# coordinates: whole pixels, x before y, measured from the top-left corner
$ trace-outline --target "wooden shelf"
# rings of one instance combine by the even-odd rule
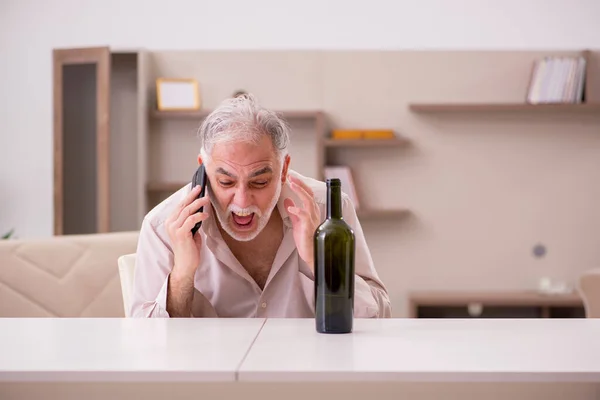
[[[525,113],[532,112],[552,113],[557,112],[573,112],[596,113],[600,112],[600,103],[561,104],[539,104],[517,103],[415,103],[409,105],[409,109],[415,112],[422,113],[449,113],[472,112],[521,112]]]
[[[490,318],[580,318],[585,317],[585,311],[583,301],[576,292],[560,294],[546,294],[532,290],[528,291],[432,291],[413,292],[409,294],[409,312],[411,318],[469,318],[473,317]]]
[[[533,291],[431,291],[413,292],[409,294],[409,300],[422,306],[431,305],[463,305],[471,303],[478,303],[489,306],[496,305],[548,306],[582,306],[582,301],[580,297],[577,293],[556,294],[546,294],[531,290]]]
[[[408,143],[408,140],[401,138],[395,138],[393,139],[325,139],[324,143],[325,147],[331,148],[344,147],[391,147],[402,146]]]
[[[576,292],[556,294],[546,294],[532,290],[528,291],[432,291],[414,292],[409,294],[409,312],[411,318],[548,318],[585,318],[585,311],[583,301]]]
[[[151,117],[155,119],[202,119],[208,116],[213,111],[209,109],[204,109],[200,110],[180,111],[167,111],[151,110]],[[288,119],[315,119],[323,115],[323,111],[309,110],[283,110],[278,112]]]
[[[200,119],[204,118],[209,115],[212,110],[201,110],[179,111],[166,111],[152,110],[150,114],[153,119]]]

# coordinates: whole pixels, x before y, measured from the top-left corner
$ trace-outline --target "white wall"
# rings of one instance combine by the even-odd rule
[[[58,0],[0,0],[0,232],[15,226],[20,237],[44,236],[52,234],[52,89],[51,50],[56,47],[72,47],[102,45],[121,48],[176,49],[505,49],[578,49],[586,47],[600,48],[600,0],[387,0],[352,1],[346,0],[298,0],[293,2],[277,0],[231,0],[227,1],[179,0],[101,0],[96,1]]]

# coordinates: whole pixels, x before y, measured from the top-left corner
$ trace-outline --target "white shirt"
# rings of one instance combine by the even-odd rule
[[[202,235],[201,260],[194,279],[195,292],[192,307],[192,317],[276,317],[307,318],[314,317],[314,276],[307,265],[299,256],[294,239],[291,221],[283,204],[284,198],[291,197],[297,206],[303,204],[287,182],[283,185],[277,206],[284,224],[284,235],[263,290],[257,284],[232,253],[223,239],[213,216],[204,221],[198,233]],[[131,313],[132,317],[169,317],[166,307],[168,280],[173,264],[173,253],[164,222],[191,189],[191,185],[186,185],[154,208],[145,217],[142,224],[137,250]],[[342,193],[342,212],[344,220],[352,227],[355,235],[355,285],[354,314],[356,318],[391,318],[390,300],[386,288],[377,273],[353,204],[348,196]],[[321,214],[321,220],[326,219],[326,186],[324,182],[305,177],[293,171],[288,173],[299,177],[312,189]],[[211,212],[213,207],[205,207],[205,212]]]

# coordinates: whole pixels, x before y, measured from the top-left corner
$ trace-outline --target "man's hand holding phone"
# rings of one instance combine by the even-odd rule
[[[192,234],[192,228],[199,222],[203,221],[208,218],[208,214],[203,212],[197,212],[200,208],[208,205],[209,201],[208,196],[197,198],[202,188],[198,186],[192,189],[178,206],[167,220],[166,225],[167,231],[172,244],[174,255],[174,262],[173,273],[183,277],[193,277],[200,260],[200,248],[202,241],[200,234]]]
[[[167,231],[172,245],[174,256],[174,263],[169,280],[169,286],[167,298],[167,311],[172,317],[181,316],[188,317],[191,309],[191,303],[193,296],[194,276],[200,262],[202,239],[199,233],[193,234],[192,229],[197,223],[208,219],[208,213],[197,211],[202,207],[209,206],[209,196],[198,197],[202,188],[196,185],[187,195],[165,222]]]

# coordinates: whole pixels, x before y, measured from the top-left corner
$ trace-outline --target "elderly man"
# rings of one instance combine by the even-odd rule
[[[187,184],[148,213],[142,224],[138,246],[131,315],[138,317],[314,317],[314,286],[313,233],[325,218],[326,188],[324,183],[303,176],[289,169],[291,156],[287,153],[290,127],[275,113],[260,107],[251,95],[242,95],[225,101],[204,120],[199,131],[202,144],[198,162],[205,166],[209,182],[205,196],[198,198],[200,189]],[[348,196],[343,195],[343,216],[356,234],[354,317],[378,318],[391,316],[390,302],[387,291],[376,271],[353,205]],[[193,235],[191,229],[200,220],[203,224]]]

